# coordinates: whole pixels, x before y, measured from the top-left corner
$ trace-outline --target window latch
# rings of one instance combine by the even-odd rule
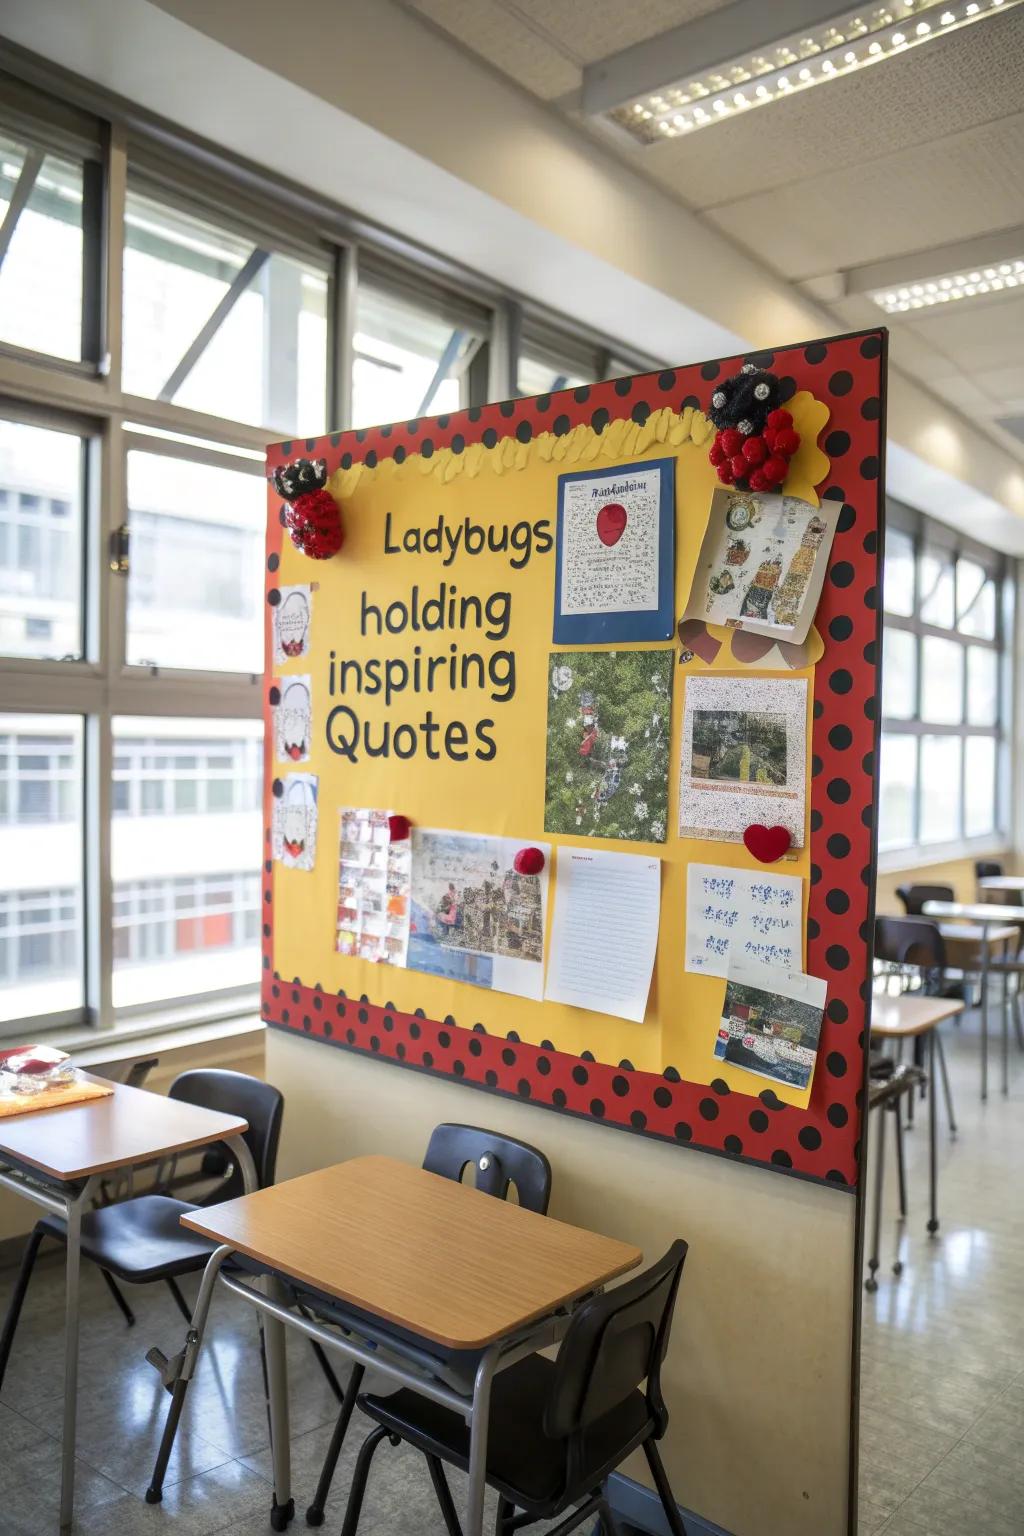
[[[109,567],[114,574],[125,575],[129,574],[129,527],[126,522],[110,534],[110,552]]]

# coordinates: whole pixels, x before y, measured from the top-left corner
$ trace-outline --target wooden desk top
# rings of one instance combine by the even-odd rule
[[[184,1225],[309,1285],[449,1348],[478,1349],[639,1265],[643,1254],[636,1247],[535,1213],[393,1159],[377,1155],[359,1157],[181,1218]]]
[[[924,904],[923,915],[932,918],[989,925],[995,923],[1024,925],[1024,907],[985,902],[962,903],[958,902],[930,901]]]
[[[925,1034],[945,1020],[963,1011],[965,1004],[963,1000],[924,996],[917,994],[906,994],[896,997],[875,995],[872,1000],[871,1017],[871,1037],[899,1038]]]
[[[66,1182],[212,1143],[246,1130],[247,1121],[125,1085],[115,1085],[113,1094],[98,1100],[39,1111],[0,1120],[0,1162],[7,1156]]]

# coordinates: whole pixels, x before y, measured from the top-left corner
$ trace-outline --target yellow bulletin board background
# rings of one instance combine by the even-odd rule
[[[404,1064],[451,1071],[436,1048],[415,1060],[416,1019],[536,1048],[563,1057],[618,1066],[764,1100],[765,1081],[713,1057],[725,982],[683,970],[687,865],[694,862],[761,868],[741,843],[677,837],[679,756],[686,680],[693,674],[808,678],[807,805],[810,822],[815,672],[826,647],[814,629],[799,667],[774,648],[756,665],[741,665],[732,654],[729,630],[712,631],[723,642],[712,662],[680,659],[680,642],[576,647],[581,650],[672,650],[673,672],[667,837],[662,845],[548,834],[544,828],[545,756],[549,663],[552,644],[558,475],[672,456],[675,460],[675,600],[677,617],[684,609],[718,478],[707,457],[715,429],[693,401],[706,402],[712,373],[681,369],[667,405],[639,378],[632,393],[610,384],[458,416],[277,446],[269,455],[271,468],[303,456],[326,458],[344,529],[343,549],[332,560],[312,561],[294,547],[282,527],[282,502],[271,485],[268,537],[269,588],[313,584],[310,654],[268,669],[268,687],[292,674],[312,676],[312,759],[297,768],[318,776],[318,844],[311,872],[273,865],[264,1013],[272,1023],[299,1028],[343,1046],[369,1017],[373,1043],[361,1032],[356,1047],[395,1056],[394,1039],[414,1021]],[[553,845],[547,920],[550,934],[561,845],[656,855],[662,862],[661,920],[655,970],[644,1023],[520,997],[335,953],[340,808],[344,806],[376,807],[404,814],[416,825]],[[477,687],[451,692],[442,672],[432,693],[403,691],[386,706],[382,694],[330,693],[331,661],[400,657],[446,655],[453,640],[462,651],[515,651],[515,697],[499,703]],[[835,419],[882,393],[881,345],[850,368],[854,388],[831,400],[798,386],[786,401],[801,439],[784,490],[817,505],[831,465],[818,441]],[[461,595],[512,594],[508,635],[493,642],[479,629],[360,634],[361,604],[410,603],[414,584],[423,603],[444,584]],[[331,749],[333,706],[349,705],[377,743],[385,726],[418,725],[428,708],[441,726],[460,719],[468,730],[468,761],[429,760],[421,739],[412,758],[370,757],[359,746],[355,764]],[[385,552],[409,531],[435,528],[440,517],[447,528],[532,525],[530,559],[517,568],[521,550],[446,553]],[[814,852],[809,826],[802,846],[772,868],[803,877],[806,914]],[[816,1090],[773,1084],[767,1101],[806,1108]],[[498,750],[490,762],[475,757],[475,726],[483,718]],[[268,710],[267,777],[286,779],[290,769],[275,762]],[[872,527],[878,529],[877,484],[862,496]],[[877,449],[881,422],[860,418],[859,430]],[[835,361],[842,343],[854,354],[859,337],[818,344]],[[803,384],[789,348],[775,358]],[[741,366],[739,358],[712,366],[724,376]],[[652,408],[634,413],[639,392]]]

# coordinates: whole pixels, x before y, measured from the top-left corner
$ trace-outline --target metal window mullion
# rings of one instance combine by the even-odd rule
[[[495,305],[493,314],[491,344],[489,351],[488,399],[492,401],[515,398],[517,388],[522,312],[519,304],[510,299]]]
[[[19,220],[31,196],[44,159],[43,153],[31,147],[26,151],[20,172],[0,227],[0,268],[8,251]]]
[[[354,242],[336,248],[334,266],[329,288],[329,310],[331,322],[328,328],[328,423],[333,430],[348,430],[353,420],[354,364],[354,339],[356,324],[358,281],[358,251]]]
[[[100,370],[107,378],[113,391],[120,394],[123,365],[123,279],[125,236],[125,213],[127,190],[127,136],[123,126],[113,122],[107,130],[103,242],[102,295],[101,329],[102,343]]]
[[[95,1027],[106,1028],[113,1025],[112,980],[113,950],[112,823],[113,778],[111,719],[109,709],[104,707],[86,717],[85,742],[84,890],[85,962],[86,1004],[90,1021]]]

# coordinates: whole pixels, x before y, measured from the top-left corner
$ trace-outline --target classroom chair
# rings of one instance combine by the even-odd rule
[[[974,864],[974,873],[976,881],[986,878],[998,878],[1004,874],[1004,865],[998,861],[977,860]]]
[[[203,1270],[214,1245],[181,1226],[180,1217],[196,1206],[163,1195],[153,1194],[97,1207],[82,1216],[80,1253],[108,1276],[132,1285],[165,1281],[188,1322],[192,1317],[175,1278]],[[247,1120],[246,1140],[261,1188],[273,1183],[284,1100],[278,1089],[249,1075],[223,1069],[201,1069],[182,1073],[171,1085],[168,1096]],[[36,1223],[27,1245],[0,1338],[0,1388],[4,1378],[24,1299],[43,1237],[67,1241],[64,1219],[49,1214]],[[244,1192],[241,1170],[235,1166],[222,1189],[217,1191],[218,1199],[228,1199]]]
[[[922,916],[924,903],[932,901],[952,901],[956,898],[953,887],[947,885],[911,884],[901,884],[896,889],[896,894],[903,905],[907,916]]]
[[[564,1536],[595,1515],[605,1536],[615,1536],[616,1527],[603,1490],[606,1479],[635,1449],[644,1449],[671,1536],[687,1536],[657,1446],[668,1426],[668,1411],[661,1391],[660,1370],[666,1352],[687,1244],[678,1239],[659,1262],[637,1277],[585,1301],[575,1313],[554,1362],[535,1354],[497,1374],[492,1387],[486,1480],[499,1494],[496,1536],[509,1536],[528,1523],[566,1516],[548,1535]],[[469,1433],[462,1416],[407,1389],[388,1396],[361,1395],[358,1405],[375,1423],[358,1456],[341,1536],[356,1536],[371,1461],[382,1440],[409,1443],[424,1454],[449,1536],[462,1535],[442,1464],[468,1469]]]
[[[965,998],[964,982],[949,974],[944,939],[938,926],[933,920],[917,917],[877,916],[875,926],[875,958],[903,969],[911,969],[919,973],[923,991],[929,995],[947,998]],[[957,1129],[941,1032],[935,1030],[936,1054],[940,1071],[950,1133],[955,1137]],[[919,1036],[915,1041],[915,1066],[923,1073],[923,1041]],[[912,1112],[913,1098],[911,1094],[910,1104]]]
[[[461,1183],[469,1166],[473,1165],[477,1190],[504,1200],[514,1185],[520,1206],[543,1215],[548,1211],[552,1179],[551,1167],[544,1153],[526,1143],[482,1128],[452,1123],[441,1123],[432,1132],[422,1166],[427,1171]],[[314,1499],[306,1511],[307,1525],[322,1525],[327,1497],[365,1372],[363,1366],[354,1362],[335,1428],[323,1463]],[[338,1323],[342,1330],[368,1337],[370,1342],[386,1347],[388,1336],[377,1320],[361,1316],[324,1298],[298,1294],[298,1302],[325,1320]],[[392,1339],[397,1336],[422,1359],[427,1370],[472,1378],[478,1357],[442,1356],[440,1347],[398,1330],[390,1330]]]

